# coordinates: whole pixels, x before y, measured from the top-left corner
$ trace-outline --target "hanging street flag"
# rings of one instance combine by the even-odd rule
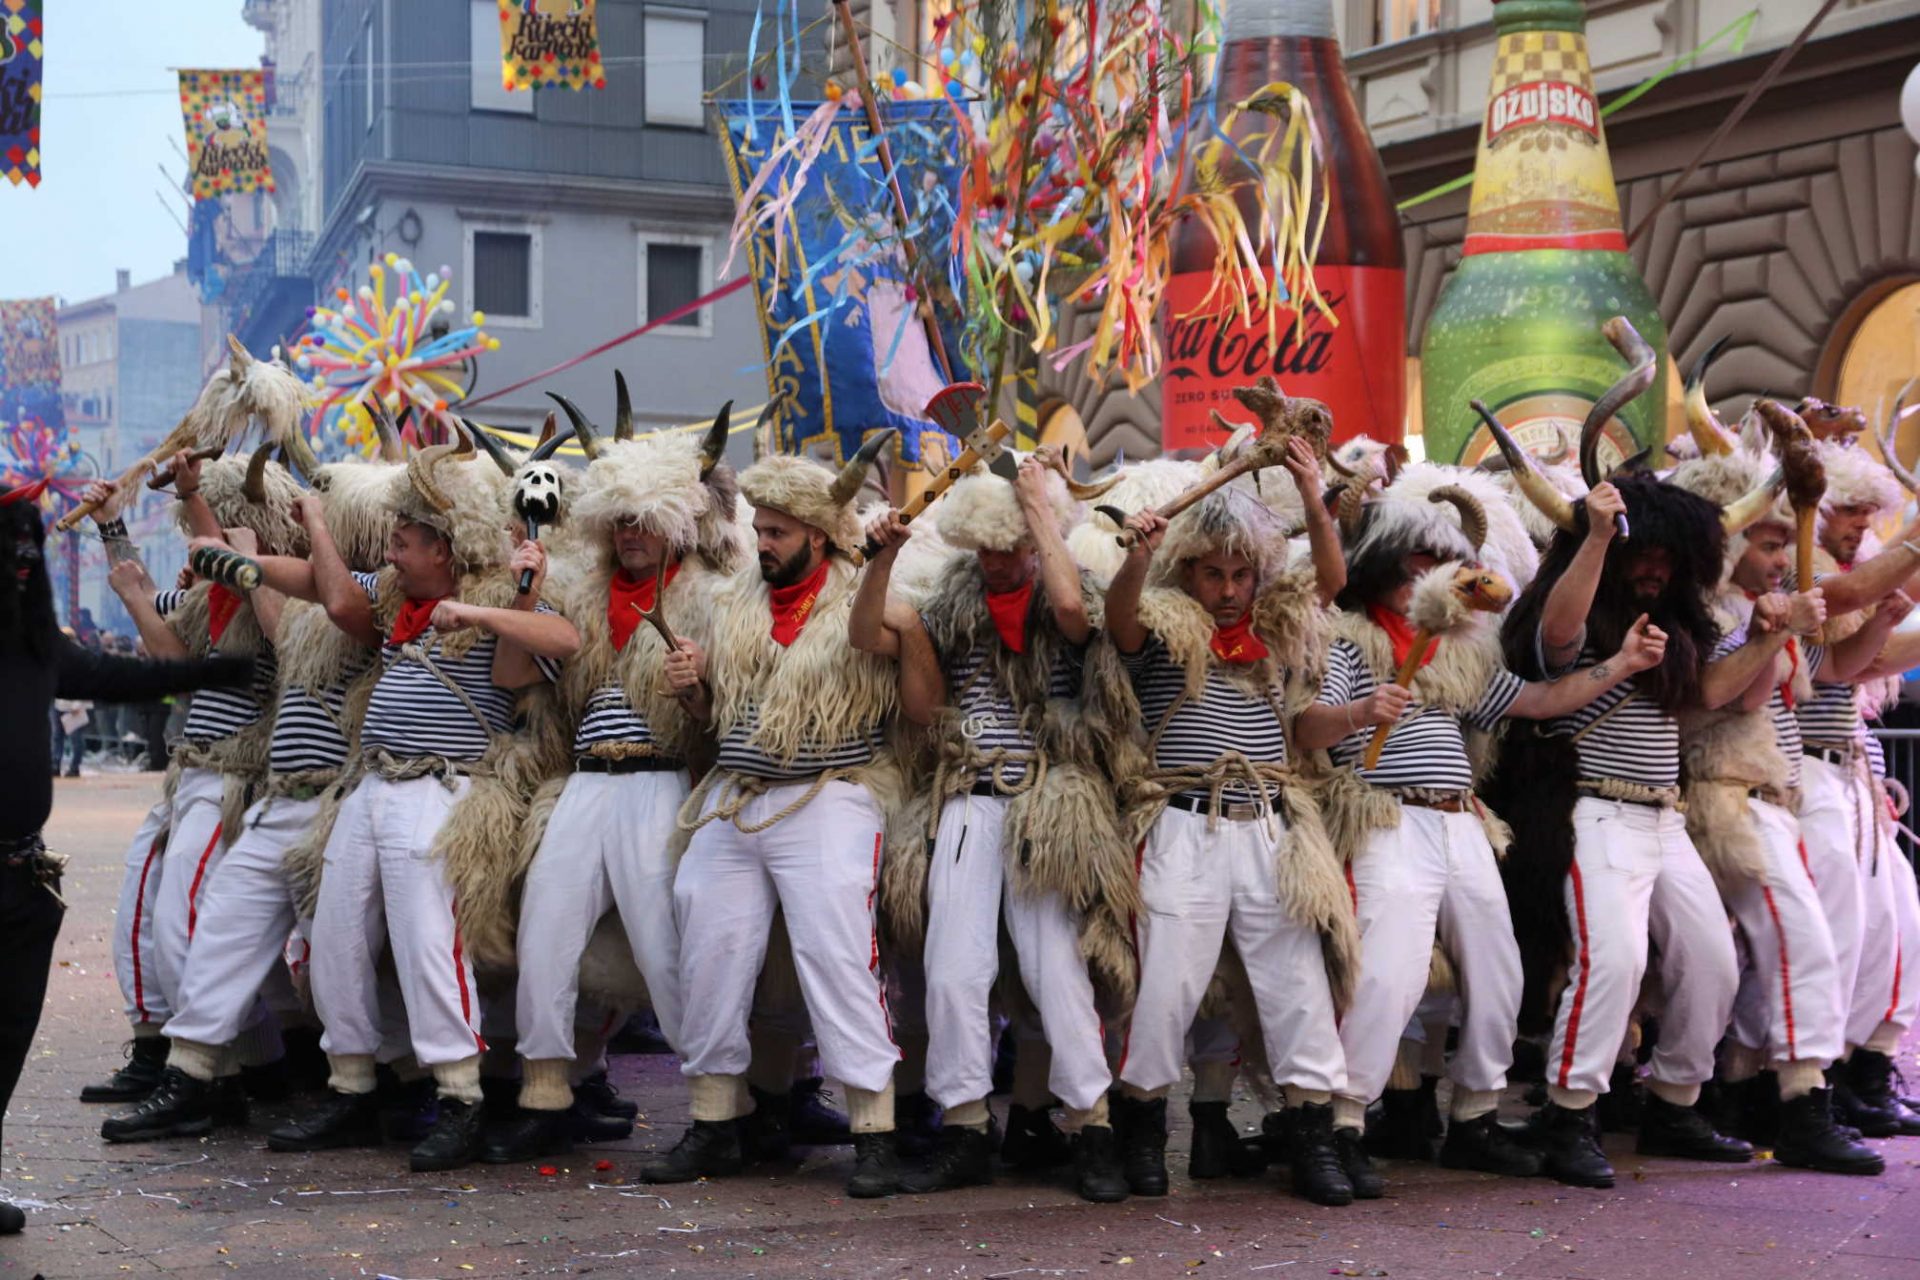
[[[267,137],[265,74],[262,69],[240,70],[180,70],[180,93],[194,197],[200,199],[275,190],[270,165]]]
[[[40,128],[43,62],[42,0],[0,0],[0,173],[17,186],[23,181],[36,188],[40,181]]]
[[[596,0],[498,0],[501,35],[503,85],[508,91],[553,86],[575,89],[606,87],[597,34]]]
[[[744,248],[754,283],[779,449],[794,454],[829,440],[844,460],[875,430],[897,428],[899,462],[919,470],[925,438],[940,438],[947,459],[960,452],[952,438],[925,416],[925,405],[943,385],[973,376],[961,363],[961,327],[942,314],[941,341],[954,364],[949,377],[931,348],[916,302],[930,281],[910,278],[884,169],[863,111],[850,102],[809,103],[774,100],[721,102],[723,149],[736,201],[735,248]],[[907,228],[925,270],[937,274],[936,286],[953,287],[952,233],[962,167],[971,150],[949,102],[898,100],[886,104],[886,130],[900,187],[907,202]]]
[[[63,429],[65,422],[61,398],[61,369],[55,323],[56,300],[51,297],[0,301],[0,427],[37,419],[55,432]]]

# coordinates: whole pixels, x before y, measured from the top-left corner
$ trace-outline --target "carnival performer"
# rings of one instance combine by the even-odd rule
[[[909,627],[921,629],[941,668],[930,689],[919,664],[901,664],[901,705],[908,720],[933,724],[937,759],[928,801],[930,830],[912,833],[901,857],[918,863],[912,910],[924,899],[928,1093],[945,1110],[939,1149],[927,1167],[905,1175],[902,1189],[922,1193],[991,1183],[992,997],[1003,919],[1019,965],[1018,979],[1036,1008],[1050,1053],[1048,1083],[1065,1108],[1078,1192],[1092,1202],[1115,1202],[1128,1194],[1108,1113],[1109,1073],[1088,953],[1107,986],[1131,990],[1134,964],[1125,928],[1138,908],[1131,861],[1115,821],[1111,786],[1096,757],[1116,726],[1077,699],[1086,646],[1092,636],[1096,593],[1067,550],[1063,535],[1075,509],[1061,476],[1041,458],[1027,458],[1012,482],[981,469],[959,480],[939,501],[937,527],[943,541],[957,550]],[[869,527],[884,548],[864,573],[849,618],[853,646],[868,653],[886,648],[889,573],[908,530],[891,511]]]
[[[692,1124],[676,1146],[640,1171],[648,1182],[673,1182],[738,1173],[744,1165],[738,1120],[748,1112],[749,1013],[776,908],[784,913],[802,992],[827,1074],[846,1084],[856,1160],[847,1194],[867,1199],[899,1190],[891,1077],[900,1053],[891,1036],[879,966],[874,908],[888,813],[898,809],[903,782],[883,736],[897,703],[894,658],[916,632],[895,609],[882,654],[860,654],[847,643],[856,569],[848,556],[865,538],[852,504],[872,459],[892,434],[879,432],[837,473],[805,457],[768,456],[741,473],[740,489],[753,508],[758,564],[731,577],[714,597],[712,649],[687,646],[666,658],[667,685],[718,739],[716,764],[689,797],[680,822],[693,833],[675,880],[683,1007],[699,1014],[683,1018],[680,1047],[691,1096]],[[931,665],[930,653],[906,658]]]

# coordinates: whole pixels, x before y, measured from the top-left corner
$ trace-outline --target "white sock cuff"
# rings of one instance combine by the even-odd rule
[[[182,1039],[174,1039],[169,1056],[169,1064],[178,1068],[191,1078],[209,1084],[218,1077],[222,1048]]]
[[[328,1087],[335,1092],[358,1095],[371,1094],[375,1088],[375,1066],[373,1054],[329,1054],[330,1073]]]
[[[1549,1086],[1547,1091],[1550,1102],[1566,1110],[1585,1110],[1595,1105],[1598,1097],[1597,1091],[1565,1088],[1557,1086]]]
[[[1451,1106],[1451,1118],[1461,1121],[1472,1121],[1497,1110],[1500,1098],[1500,1090],[1472,1090],[1456,1084],[1453,1091]]]
[[[571,1061],[567,1059],[524,1060],[519,1095],[519,1106],[526,1110],[549,1111],[563,1111],[571,1106],[573,1097],[569,1079]]]
[[[733,1120],[749,1113],[750,1109],[746,1079],[743,1075],[696,1075],[688,1077],[691,1118],[698,1121],[720,1122]]]
[[[1364,1130],[1366,1103],[1362,1100],[1343,1095],[1335,1094],[1332,1099],[1334,1129]]]
[[[479,1103],[483,1096],[481,1085],[481,1055],[477,1053],[452,1062],[434,1064],[431,1068],[438,1096],[473,1104]]]
[[[850,1131],[855,1134],[891,1132],[895,1129],[895,1092],[893,1083],[889,1081],[881,1090],[873,1091],[847,1086],[847,1093]],[[985,1103],[981,1102],[981,1109],[985,1111]]]
[[[1193,1064],[1194,1084],[1191,1101],[1195,1103],[1230,1102],[1232,1098],[1232,1090],[1237,1068],[1231,1061],[1208,1061]]]
[[[1777,1062],[1775,1068],[1778,1076],[1780,1097],[1783,1102],[1798,1098],[1825,1084],[1823,1065],[1815,1060],[1803,1060]]]
[[[1905,1029],[1889,1021],[1882,1021],[1861,1047],[1892,1057],[1897,1050]]]

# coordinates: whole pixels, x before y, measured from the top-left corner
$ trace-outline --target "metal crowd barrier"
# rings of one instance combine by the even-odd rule
[[[1876,727],[1870,730],[1883,748],[1886,760],[1886,777],[1904,787],[1911,802],[1920,802],[1920,728]],[[1909,829],[1920,831],[1920,815],[1911,806],[1899,821]],[[1902,835],[1899,843],[1910,861],[1920,864],[1914,842]]]

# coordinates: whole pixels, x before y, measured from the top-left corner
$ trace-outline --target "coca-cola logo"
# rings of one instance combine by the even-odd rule
[[[1308,311],[1302,324],[1290,312],[1276,317],[1270,334],[1264,319],[1245,325],[1231,309],[1211,313],[1169,318],[1166,327],[1167,377],[1181,379],[1198,377],[1255,379],[1266,374],[1278,379],[1316,374],[1325,370],[1332,356],[1333,322],[1316,309]],[[1347,295],[1343,293],[1324,294],[1329,312],[1337,313]]]
[[[1598,110],[1595,98],[1580,85],[1561,82],[1531,82],[1513,86],[1494,96],[1489,103],[1486,130],[1488,143],[1494,142],[1510,130],[1521,126],[1555,124],[1571,126],[1595,138],[1599,137]]]

